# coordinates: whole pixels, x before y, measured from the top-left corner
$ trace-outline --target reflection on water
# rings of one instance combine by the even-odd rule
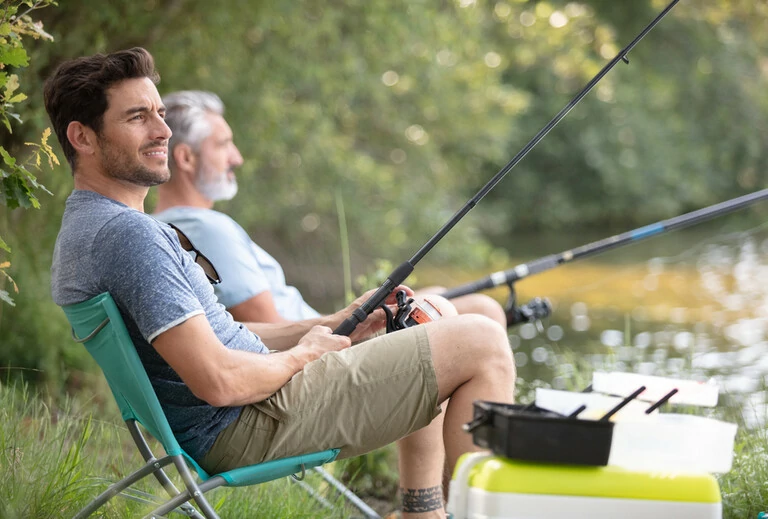
[[[631,262],[624,255],[620,262],[598,263],[593,259],[579,265],[564,266],[520,282],[521,303],[534,296],[548,297],[554,306],[553,315],[538,326],[529,323],[510,329],[510,338],[520,378],[527,381],[540,380],[558,389],[573,389],[573,374],[593,369],[636,372],[644,374],[717,381],[721,389],[721,405],[742,407],[746,424],[764,423],[766,419],[766,393],[768,362],[768,227],[762,226],[745,232],[717,235],[695,243],[677,233],[669,233],[668,246],[676,255],[648,257]],[[646,251],[637,249],[638,257]]]

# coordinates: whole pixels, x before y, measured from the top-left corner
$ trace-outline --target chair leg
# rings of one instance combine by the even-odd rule
[[[316,491],[311,485],[302,480],[292,478],[288,478],[289,481],[294,484],[297,485],[301,488],[316,501],[326,509],[333,509],[333,505]]]
[[[132,419],[125,420],[125,422],[133,440],[146,463],[156,459],[145,438],[138,427],[137,422]],[[180,494],[180,492],[162,469],[154,473],[155,477],[171,498]],[[195,519],[205,519],[191,504],[185,502],[180,506],[182,510],[186,515]]]
[[[174,460],[170,457],[163,457],[165,458],[154,460],[146,464],[141,468],[135,471],[121,480],[114,483],[108,487],[105,491],[100,494],[77,514],[74,517],[74,519],[84,519],[88,517],[95,511],[106,503],[113,497],[139,480],[169,464]]]
[[[324,480],[330,484],[357,508],[369,519],[380,519],[380,516],[368,505],[348,488],[332,476],[326,471],[320,467],[315,467],[314,470],[320,474]]]
[[[175,496],[165,503],[151,512],[145,519],[164,515],[181,506],[191,500],[194,499],[199,508],[206,519],[220,519],[218,515],[204,496],[205,492],[223,485],[226,481],[220,477],[214,477],[209,479],[198,486],[188,468],[182,456],[179,455],[172,458],[186,486],[186,490]]]

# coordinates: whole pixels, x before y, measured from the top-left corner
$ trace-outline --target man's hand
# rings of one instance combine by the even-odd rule
[[[386,324],[386,317],[382,308],[378,308],[370,314],[366,320],[359,324],[350,336],[353,342],[358,342],[385,328]],[[356,299],[346,308],[333,315],[340,325],[342,321],[351,316],[352,312],[361,306],[374,294],[377,289],[371,289]],[[412,289],[404,285],[398,285],[385,301],[394,314],[397,310],[395,295],[398,291],[403,290],[409,298],[415,293]]]
[[[329,351],[339,351],[349,347],[352,342],[349,337],[338,335],[334,335],[331,328],[320,325],[314,325],[307,334],[302,337],[296,346],[289,351],[293,356],[297,358],[305,364],[317,359],[325,353]]]

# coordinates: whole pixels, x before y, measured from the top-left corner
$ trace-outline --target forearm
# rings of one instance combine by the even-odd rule
[[[226,397],[219,405],[233,406],[261,401],[273,394],[281,388],[308,363],[318,359],[324,354],[330,351],[339,351],[350,346],[351,342],[349,338],[332,334],[330,328],[316,325],[300,341],[297,345],[288,351],[269,354],[255,354],[238,351],[233,351],[223,354],[224,360],[220,363],[222,376],[218,386]]]
[[[297,344],[300,338],[316,325],[324,326],[334,330],[358,308],[374,291],[369,291],[347,307],[333,314],[316,318],[301,321],[278,323],[243,322],[248,329],[257,334],[271,350],[285,351]],[[350,336],[353,341],[357,342],[368,337],[384,327],[384,313],[380,309],[371,314]]]
[[[261,401],[267,398],[276,392],[288,382],[295,374],[302,370],[304,366],[311,358],[302,348],[296,348],[289,352],[281,352],[269,354],[255,354],[248,352],[228,350],[219,372],[221,376],[217,401],[208,403],[220,407],[227,407],[244,405]]]
[[[301,346],[284,353],[264,354],[226,348],[217,338],[204,316],[198,315],[161,334],[153,341],[153,346],[196,396],[214,406],[225,407],[260,401],[273,394],[303,368],[305,364],[319,356]]]
[[[284,351],[288,350],[296,345],[303,336],[307,334],[312,327],[316,325],[323,325],[334,329],[334,320],[333,316],[321,316],[321,317],[309,319],[301,321],[290,321],[277,323],[247,322],[243,323],[249,330],[258,335],[270,350]]]

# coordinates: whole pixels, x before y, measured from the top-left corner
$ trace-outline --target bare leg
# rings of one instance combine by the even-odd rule
[[[440,402],[449,399],[444,421],[444,434],[447,468],[452,473],[458,458],[462,453],[480,450],[472,442],[471,435],[463,431],[462,425],[472,420],[473,403],[476,399],[510,403],[514,401],[515,368],[505,329],[489,319],[478,315],[465,315],[441,322],[442,326],[433,326],[428,329],[438,383]]]
[[[492,319],[498,323],[506,330],[507,324],[506,314],[503,308],[495,299],[483,294],[469,294],[449,300],[455,307],[459,314],[464,314],[473,313],[483,315]]]
[[[443,481],[445,466],[445,451],[442,438],[444,415],[442,414],[437,417],[427,426],[398,441],[400,484],[403,518],[445,518]]]
[[[506,314],[502,306],[494,299],[484,294],[476,294],[476,293],[458,297],[448,300],[454,306],[457,314],[469,314],[471,313],[483,315],[490,318],[498,323],[505,329],[507,328]],[[432,286],[417,290],[416,295],[422,296],[432,294],[439,294],[445,291],[445,287],[436,286]]]
[[[442,413],[427,426],[398,441],[399,467],[403,517],[414,518],[444,518],[444,501],[450,476],[446,480],[445,450],[443,436],[443,426],[447,406],[445,402],[442,406]],[[455,317],[457,313],[452,304],[440,296],[430,295],[430,302],[438,307],[443,317]]]
[[[472,419],[472,401],[479,399],[503,402],[513,402],[515,370],[505,330],[491,319],[478,315],[465,315],[426,324],[438,383],[439,401],[444,402],[449,399],[442,425],[437,421],[399,441],[401,486],[406,492],[403,503],[403,518],[444,518],[442,499],[442,477],[446,468],[451,474],[459,456],[465,452],[479,450],[472,442],[471,436],[462,430],[462,425]],[[438,503],[437,494],[441,499]]]

